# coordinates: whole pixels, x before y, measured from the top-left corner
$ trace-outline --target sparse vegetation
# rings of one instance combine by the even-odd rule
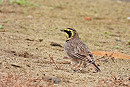
[[[31,5],[32,3],[26,0],[16,0],[15,4],[16,3],[19,5],[25,6],[26,5]],[[14,2],[13,1],[13,3],[14,3]]]
[[[36,77],[38,78],[32,78],[28,77],[28,75],[27,74],[23,74],[19,75],[15,73],[0,73],[0,85],[3,87],[47,87],[51,86],[47,83],[43,81],[41,77],[40,78]],[[54,84],[51,84],[52,87]]]
[[[96,43],[93,45],[97,46],[101,46],[101,44],[100,43]]]
[[[27,0],[9,0],[10,5],[11,4],[15,4],[15,3],[22,6],[33,5],[34,6],[38,6],[38,5],[31,2]],[[8,1],[6,0],[1,0],[0,3],[0,5],[5,3],[6,2]]]
[[[4,26],[0,25],[0,29],[3,29],[3,27]]]
[[[109,32],[104,32],[104,34],[109,35]]]
[[[129,17],[129,9],[130,3],[122,2],[123,0],[119,3],[115,0],[16,0],[0,0],[0,84],[6,87],[9,85],[13,85],[15,87],[25,86],[32,85],[29,87],[37,87],[35,86],[48,87],[50,86],[55,87],[80,87],[78,86],[85,87],[90,87],[88,86],[97,87],[95,86],[102,87],[108,87],[106,86],[115,87],[130,87],[128,83],[130,79],[128,79],[130,75],[129,71],[130,61],[130,51],[129,53],[130,47],[129,39],[130,35],[130,31],[129,27],[130,23],[127,17]],[[65,38],[64,34],[60,32],[60,29],[68,27],[73,28],[77,30],[79,34],[81,39],[87,44],[89,48],[92,52],[97,51],[101,51],[98,56],[94,55],[95,61],[101,70],[101,73],[96,73],[93,68],[94,67],[89,66],[85,68],[81,71],[74,73],[72,72],[71,61],[69,58],[65,57],[64,50],[64,46]],[[54,85],[49,83],[41,79],[44,74],[49,76],[53,76],[57,77],[61,79],[61,83]],[[90,21],[85,20],[86,17],[91,17]],[[34,7],[35,3],[38,3],[39,7]],[[102,57],[104,53],[104,57],[100,59],[98,58]],[[115,58],[112,57],[115,56]],[[16,85],[21,85],[17,86]]]
[[[7,19],[5,19],[4,23],[6,23],[10,20]]]
[[[5,0],[0,0],[0,5],[4,3]]]
[[[130,41],[128,41],[128,45],[130,45]]]
[[[113,48],[118,49],[120,48],[120,46],[116,46]]]

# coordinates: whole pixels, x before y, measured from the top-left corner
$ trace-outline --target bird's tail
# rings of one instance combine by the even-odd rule
[[[97,72],[100,72],[101,71],[97,65],[96,66],[95,62],[91,62],[93,63],[91,65],[95,68]]]

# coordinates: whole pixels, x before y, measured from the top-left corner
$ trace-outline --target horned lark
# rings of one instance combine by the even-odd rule
[[[76,30],[71,28],[67,28],[60,31],[65,32],[66,37],[67,39],[64,45],[64,49],[67,56],[68,57],[71,59],[73,64],[76,65],[80,66],[83,65],[81,66],[86,67],[87,64],[91,64],[96,70],[97,72],[101,71],[96,64],[95,64],[93,55],[89,49],[84,42],[80,41],[82,40],[80,39],[78,34]]]

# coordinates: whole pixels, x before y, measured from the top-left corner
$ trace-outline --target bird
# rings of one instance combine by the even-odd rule
[[[98,73],[99,72],[101,71],[99,67],[95,64],[94,58],[92,53],[88,47],[79,37],[78,33],[75,29],[71,28],[64,28],[66,29],[61,29],[61,31],[65,33],[66,38],[67,38],[64,45],[64,51],[68,58],[69,58],[73,61],[70,63],[74,64],[72,65],[76,67],[74,68],[80,68],[76,70],[77,69],[73,70],[76,71],[80,69],[81,67],[85,67],[83,68],[87,67],[88,64],[92,65],[95,69]]]

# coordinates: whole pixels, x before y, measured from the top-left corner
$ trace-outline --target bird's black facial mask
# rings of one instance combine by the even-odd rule
[[[73,37],[74,33],[73,30],[68,29],[64,29],[65,34],[67,38],[68,39],[74,38]]]
[[[70,31],[64,30],[64,32],[68,34],[67,37],[68,38],[70,38],[72,36],[72,32]]]

